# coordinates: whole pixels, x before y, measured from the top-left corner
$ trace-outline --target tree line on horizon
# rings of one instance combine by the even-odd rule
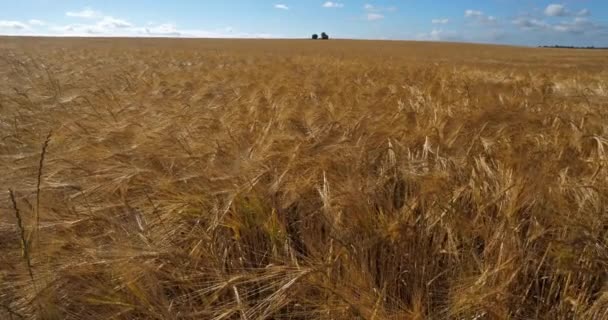
[[[543,46],[539,46],[539,48],[553,48],[572,49],[608,49],[608,47],[604,47],[586,46],[567,46],[557,45],[549,46],[545,45]]]

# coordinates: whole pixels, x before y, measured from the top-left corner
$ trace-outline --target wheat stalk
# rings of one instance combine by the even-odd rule
[[[22,255],[26,263],[29,275],[35,288],[36,286],[33,273],[32,266],[29,249],[29,244],[26,238],[26,231],[23,222],[21,214],[18,207],[14,193],[10,188],[9,190],[9,195],[17,221],[17,225],[20,232],[20,237],[22,248]]]
[[[36,233],[37,237],[39,236],[40,216],[40,194],[43,172],[43,166],[45,157],[50,140],[52,135],[52,131],[49,131],[43,144],[42,149],[40,155],[38,169],[37,177],[36,194],[36,209],[35,213]]]

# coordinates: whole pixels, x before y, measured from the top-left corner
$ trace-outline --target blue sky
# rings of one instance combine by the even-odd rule
[[[91,0],[87,1],[67,0],[0,0],[0,34],[11,35],[90,36],[140,36],[262,38],[302,38],[324,31],[337,38],[450,41],[482,42],[527,45],[562,44],[608,46],[608,0],[565,0],[561,2],[524,0],[447,0],[443,1],[403,0],[399,1],[383,0],[372,1],[346,0],[329,1],[305,0],[223,0],[141,1]]]

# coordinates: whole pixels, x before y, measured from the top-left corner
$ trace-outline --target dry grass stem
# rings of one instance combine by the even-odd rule
[[[605,51],[547,49],[467,44],[382,41],[357,41],[8,38],[0,39],[0,185],[18,191],[0,199],[0,319],[205,319],[272,320],[555,319],[605,319],[608,314],[608,61]],[[40,132],[49,132],[41,147]]]

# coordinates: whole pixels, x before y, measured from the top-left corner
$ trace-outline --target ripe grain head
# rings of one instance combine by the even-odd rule
[[[605,205],[607,192],[606,151],[607,132],[606,85],[600,66],[607,60],[599,51],[576,51],[454,44],[342,41],[329,42],[240,40],[8,39],[0,46],[0,170],[3,184],[19,192],[16,198],[25,230],[39,226],[39,240],[30,250],[31,268],[26,267],[20,254],[19,232],[8,197],[0,200],[0,306],[0,315],[65,319],[145,318],[166,319],[257,319],[590,318],[606,314],[607,219]],[[54,132],[40,171],[40,147],[50,130]]]

